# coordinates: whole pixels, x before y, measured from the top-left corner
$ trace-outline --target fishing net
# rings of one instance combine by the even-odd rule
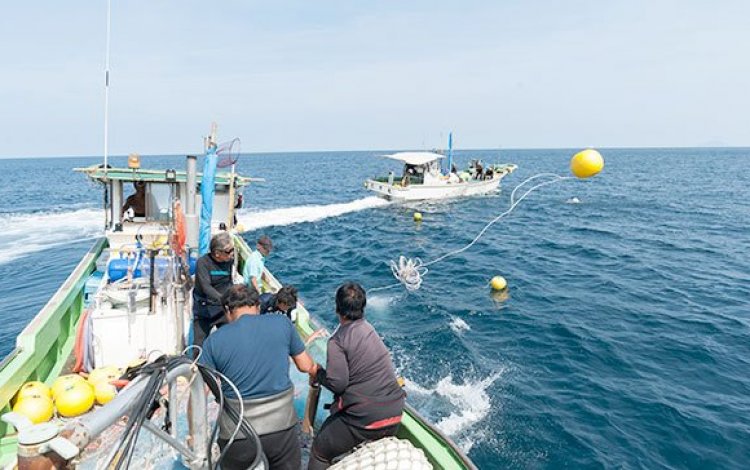
[[[239,138],[235,138],[230,141],[220,144],[217,149],[217,154],[219,158],[217,165],[218,168],[225,168],[236,164],[239,159],[241,143]]]

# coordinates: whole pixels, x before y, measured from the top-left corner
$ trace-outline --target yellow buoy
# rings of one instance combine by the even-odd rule
[[[51,390],[53,399],[54,399],[69,385],[76,383],[85,383],[85,379],[77,374],[71,374],[58,377],[53,383]]]
[[[12,401],[13,404],[27,397],[42,396],[51,398],[51,389],[47,385],[42,382],[38,381],[26,382],[22,387],[21,387]]]
[[[95,397],[93,388],[87,383],[83,381],[69,384],[55,397],[55,404],[59,414],[65,417],[76,417],[89,411],[94,403]]]
[[[493,290],[499,291],[505,289],[507,286],[507,282],[505,278],[501,276],[497,276],[493,277],[490,282],[490,285]]]
[[[413,216],[414,221],[419,222],[421,222],[423,217],[422,218],[422,214],[419,212],[415,212]]]
[[[604,162],[603,158],[599,152],[593,149],[586,149],[574,155],[571,159],[570,164],[571,171],[577,178],[587,178],[597,174],[604,168]]]
[[[116,387],[106,382],[98,382],[94,387],[94,392],[96,401],[99,405],[103,405],[109,402],[116,396],[117,392]]]
[[[107,366],[103,367],[100,367],[93,370],[88,377],[88,383],[95,387],[98,383],[103,382],[108,383],[114,380],[119,379],[123,372],[118,368],[113,366]]]
[[[26,417],[35,424],[42,423],[48,421],[52,418],[54,411],[54,407],[52,399],[48,396],[40,396],[27,396],[17,402],[13,408],[13,411]]]

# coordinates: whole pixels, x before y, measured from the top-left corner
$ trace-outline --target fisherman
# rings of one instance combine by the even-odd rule
[[[482,180],[483,176],[483,170],[484,170],[480,160],[476,161],[474,178]]]
[[[373,327],[364,317],[366,295],[364,290],[359,284],[348,282],[338,288],[335,300],[339,326],[328,341],[326,369],[316,364],[315,380],[334,393],[334,402],[331,407],[331,414],[325,421],[313,441],[308,470],[327,469],[334,458],[351,450],[360,443],[396,434],[404,408],[405,394],[398,383],[389,352]]]
[[[494,171],[492,167],[488,166],[485,170],[484,177],[485,180],[492,180],[494,176]]]
[[[301,448],[299,442],[299,425],[293,402],[294,388],[289,376],[289,358],[291,357],[299,372],[314,373],[315,365],[292,323],[280,315],[259,315],[259,295],[253,287],[241,284],[230,287],[222,298],[222,304],[230,323],[206,338],[199,362],[224,374],[238,389],[241,397],[237,397],[234,391],[226,382],[222,383],[222,392],[225,398],[234,409],[240,411],[239,400],[243,400],[244,416],[258,434],[265,454],[272,470],[298,470],[301,466]],[[231,444],[221,464],[221,469],[246,469],[254,459],[257,450],[253,438],[240,433]],[[223,412],[219,417],[219,436],[218,443],[223,452],[236,427],[236,422]]]
[[[263,284],[262,280],[265,279],[264,266],[266,257],[271,253],[273,246],[271,239],[267,236],[263,235],[256,241],[256,250],[252,252],[246,261],[245,267],[243,271],[243,276],[247,285],[254,287],[258,293],[263,293]]]
[[[276,293],[265,293],[260,295],[260,313],[263,314],[277,313],[286,315],[293,322],[297,319],[292,317],[292,312],[296,307],[298,299],[298,291],[296,287],[292,285],[288,285],[280,288]]]
[[[141,181],[137,181],[133,183],[135,189],[135,193],[129,196],[126,200],[122,208],[123,219],[128,210],[132,208],[133,217],[145,217],[146,213],[146,205],[145,182]]]
[[[211,240],[208,253],[197,260],[195,275],[195,286],[193,292],[193,345],[201,346],[213,327],[220,327],[226,323],[221,301],[223,294],[233,285],[234,243],[231,235],[227,232],[219,232]]]

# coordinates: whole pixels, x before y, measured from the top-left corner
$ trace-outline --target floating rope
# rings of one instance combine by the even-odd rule
[[[465,251],[474,245],[485,233],[491,226],[509,214],[530,194],[537,189],[563,180],[576,179],[572,177],[568,177],[550,173],[541,173],[528,178],[514,188],[511,194],[509,208],[487,223],[471,242],[461,248],[447,253],[427,263],[423,263],[420,258],[408,258],[400,255],[398,263],[393,260],[389,262],[393,275],[399,282],[385,286],[369,289],[369,292],[379,291],[402,285],[410,292],[418,290],[422,285],[424,276],[428,273],[428,267],[445,259]],[[528,183],[539,178],[551,178],[545,181],[535,184],[516,199],[516,193]]]

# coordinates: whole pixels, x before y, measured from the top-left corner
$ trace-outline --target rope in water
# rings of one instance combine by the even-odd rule
[[[471,242],[461,248],[449,252],[425,264],[420,258],[408,258],[400,255],[398,262],[391,260],[389,263],[392,273],[399,282],[385,286],[369,289],[368,292],[379,291],[402,285],[410,292],[414,292],[420,288],[428,271],[428,267],[445,259],[465,251],[474,245],[486,232],[491,226],[509,214],[530,194],[537,189],[561,181],[576,178],[549,173],[541,173],[528,178],[514,188],[511,195],[509,208],[487,223]],[[535,184],[516,199],[516,193],[528,183],[539,178],[552,178],[545,181]]]

